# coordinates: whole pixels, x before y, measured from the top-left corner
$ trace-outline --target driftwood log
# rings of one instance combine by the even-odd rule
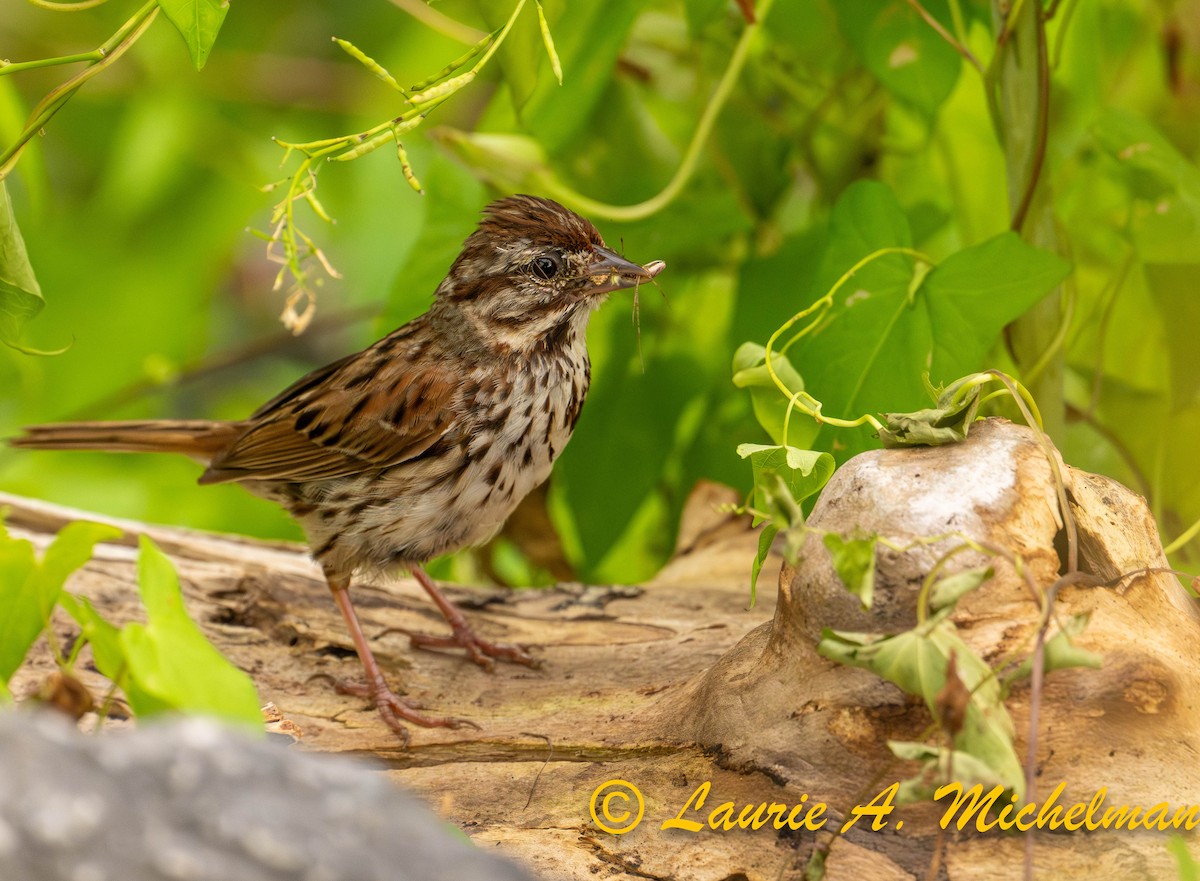
[[[301,548],[129,523],[125,544],[106,544],[69,585],[117,623],[137,617],[133,535],[151,535],[178,564],[190,609],[210,637],[304,733],[299,749],[372,757],[480,844],[515,858],[544,879],[670,879],[674,881],[766,881],[801,877],[816,847],[828,847],[824,877],[857,881],[926,877],[940,838],[945,852],[935,874],[953,879],[1021,877],[1027,844],[1025,834],[939,828],[946,804],[901,805],[876,832],[869,816],[834,838],[853,810],[917,768],[892,758],[886,741],[919,739],[931,729],[926,705],[866,671],[833,664],[814,650],[821,627],[890,633],[911,627],[920,580],[954,540],[879,553],[875,606],[864,613],[835,577],[822,542],[809,540],[798,564],[764,571],[758,606],[747,611],[749,563],[757,538],[745,520],[714,513],[721,489],[699,487],[686,513],[678,554],[653,581],[637,587],[563,585],[548,591],[458,591],[482,633],[495,638],[544,646],[540,671],[503,666],[490,676],[456,656],[410,651],[404,631],[437,629],[441,622],[413,581],[357,587],[355,597],[379,659],[394,681],[434,710],[474,719],[482,730],[416,731],[406,752],[361,701],[334,693],[327,676],[355,676],[358,664],[322,579]],[[1105,805],[1200,804],[1200,620],[1194,602],[1172,575],[1150,572],[1108,587],[1068,584],[1057,595],[1059,615],[1090,614],[1078,644],[1103,656],[1103,667],[1048,673],[1040,701],[1035,802],[1065,783],[1059,804],[1086,803],[1105,787]],[[1063,569],[1062,519],[1047,457],[1028,429],[989,419],[958,446],[869,452],[844,465],[825,489],[808,522],[827,531],[874,531],[899,544],[956,531],[1021,554],[1037,583],[1047,587]],[[1070,504],[1079,528],[1080,570],[1107,581],[1127,572],[1167,565],[1145,502],[1114,481],[1062,466]],[[1031,832],[1037,877],[1177,878],[1167,831],[1068,831]],[[1038,614],[1024,581],[1002,560],[993,579],[959,603],[953,619],[967,643],[990,663],[1031,644]],[[822,829],[662,829],[676,815],[702,823],[723,802],[745,805],[825,806]],[[42,543],[77,512],[0,494],[13,530]],[[605,832],[638,803],[619,794],[589,809],[597,788],[616,778],[636,785],[644,800],[644,819],[625,835]],[[1031,689],[1020,684],[1008,698],[1021,756],[1027,743]],[[40,655],[19,676],[13,690],[31,689],[51,667]],[[778,602],[762,589],[779,572]],[[979,564],[965,553],[953,568]],[[695,793],[710,783],[702,809]]]

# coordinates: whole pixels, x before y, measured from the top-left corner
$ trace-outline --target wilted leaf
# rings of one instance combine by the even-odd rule
[[[935,717],[944,732],[953,737],[962,730],[968,705],[970,700],[970,693],[958,675],[956,656],[952,651],[947,662],[944,685],[936,696],[934,701]]]
[[[96,707],[93,695],[83,683],[71,673],[61,670],[55,670],[45,677],[31,698],[35,701],[66,715],[76,722]]]
[[[965,440],[974,421],[979,405],[981,388],[978,384],[972,385],[966,393],[956,400],[956,393],[963,383],[974,379],[976,374],[955,381],[935,399],[938,406],[909,413],[889,413],[884,416],[885,426],[877,434],[886,447],[929,445],[933,446]]]

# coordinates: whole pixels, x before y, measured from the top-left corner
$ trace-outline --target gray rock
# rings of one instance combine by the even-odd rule
[[[533,881],[528,872],[476,848],[421,803],[363,764],[335,757],[308,755],[233,732],[207,720],[189,719],[149,725],[136,731],[86,737],[58,716],[9,711],[0,714],[0,878],[4,881],[378,881]]]

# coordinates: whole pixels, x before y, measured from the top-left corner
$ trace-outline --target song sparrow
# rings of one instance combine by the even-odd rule
[[[459,727],[463,720],[424,716],[390,690],[372,653],[347,593],[354,573],[409,568],[452,627],[450,637],[413,635],[413,643],[428,647],[462,646],[476,663],[491,668],[493,658],[531,665],[533,659],[524,648],[480,639],[420,566],[434,557],[490,539],[526,494],[546,479],[575,427],[589,386],[590,366],[584,335],[589,316],[609,293],[654,278],[665,266],[660,260],[640,267],[608,249],[593,224],[549,199],[519,194],[492,203],[438,288],[431,309],[370,347],[306,375],[241,422],[162,420],[55,424],[30,427],[11,443],[19,447],[185,453],[208,465],[199,483],[239,482],[257,494],[279,502],[300,522],[348,627],[367,678],[366,686],[344,689],[369,698],[390,727],[408,742],[401,718],[425,726]]]

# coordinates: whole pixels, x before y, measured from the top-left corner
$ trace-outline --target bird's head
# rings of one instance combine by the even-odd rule
[[[437,293],[439,303],[460,313],[483,339],[523,353],[554,339],[581,334],[589,314],[613,291],[630,288],[654,278],[665,266],[660,260],[641,267],[607,248],[597,229],[588,221],[550,199],[517,194],[491,203],[477,229],[470,236]]]

